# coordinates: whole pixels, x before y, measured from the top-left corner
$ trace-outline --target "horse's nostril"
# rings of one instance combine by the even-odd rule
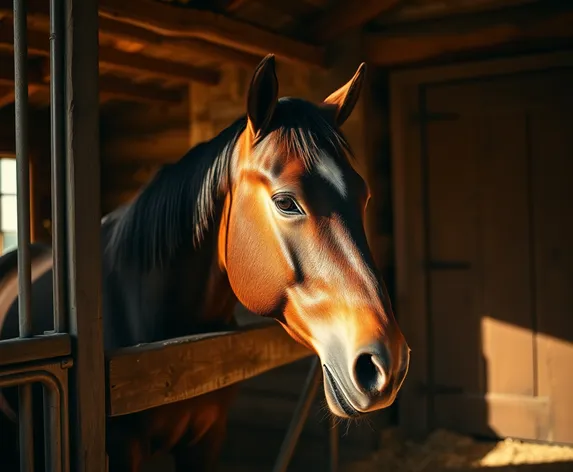
[[[386,377],[382,365],[381,359],[374,354],[370,353],[364,353],[359,355],[355,363],[355,377],[359,386],[366,391],[372,392],[375,391],[380,391],[384,385]]]

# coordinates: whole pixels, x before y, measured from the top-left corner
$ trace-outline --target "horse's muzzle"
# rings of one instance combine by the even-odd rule
[[[326,398],[332,413],[341,417],[355,417],[390,406],[394,401],[407,373],[409,364],[410,350],[404,340],[394,360],[384,345],[380,343],[373,343],[361,349],[352,356],[345,355],[346,349],[337,349],[331,354],[322,359],[324,378],[324,385]]]

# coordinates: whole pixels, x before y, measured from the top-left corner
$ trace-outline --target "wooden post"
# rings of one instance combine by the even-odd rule
[[[68,323],[74,357],[74,365],[70,373],[70,424],[71,470],[81,472],[102,472],[105,468],[105,384],[103,342],[101,313],[100,186],[98,78],[98,2],[94,0],[66,0],[65,16],[66,32],[66,100],[65,104],[66,126],[66,149],[67,251]]]

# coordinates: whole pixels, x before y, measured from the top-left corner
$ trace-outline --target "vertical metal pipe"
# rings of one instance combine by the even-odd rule
[[[18,386],[19,394],[19,425],[20,463],[20,472],[34,472],[34,447],[32,397],[32,385],[27,384]]]
[[[60,398],[61,401],[59,410],[60,414],[60,419],[62,430],[62,446],[61,451],[62,457],[61,461],[62,465],[62,472],[70,472],[70,461],[71,457],[70,450],[69,427],[69,406],[68,375],[69,361],[64,361],[67,365],[64,370],[65,374],[61,383],[63,388]],[[63,363],[61,367],[65,367]]]
[[[58,389],[52,386],[44,384],[43,388],[44,400],[44,436],[45,458],[45,471],[62,472],[62,426],[60,409],[62,404],[61,399],[62,392]]]
[[[27,14],[25,0],[14,0],[14,71],[15,93],[15,136],[17,167],[17,199],[18,259],[18,279],[19,331],[20,337],[26,338],[33,336],[31,313],[31,265],[30,242],[30,200],[28,122],[27,30]],[[30,385],[19,386],[20,463],[21,472],[33,472],[34,467],[32,389]]]
[[[331,426],[329,430],[329,472],[338,472],[339,466],[339,429],[337,419],[331,416]]]
[[[54,332],[64,332],[66,328],[65,299],[65,163],[65,113],[64,108],[65,86],[64,59],[65,47],[63,26],[63,0],[50,0],[50,110],[51,132],[51,192],[52,214],[53,281],[54,317]]]
[[[27,14],[25,0],[14,0],[14,17],[15,109],[15,135],[17,166],[17,200],[18,258],[18,291],[20,337],[26,338],[32,336],[31,303],[31,266],[30,243],[30,201],[28,119],[27,32]]]
[[[308,416],[312,403],[316,395],[321,376],[320,362],[317,356],[313,360],[300,397],[284,440],[281,446],[278,458],[272,472],[286,472],[288,465],[290,461],[305,421]]]

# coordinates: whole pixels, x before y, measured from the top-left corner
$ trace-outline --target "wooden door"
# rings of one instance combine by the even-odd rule
[[[422,228],[425,293],[406,292],[403,297],[423,296],[425,305],[424,356],[427,368],[425,378],[416,378],[418,395],[426,395],[429,427],[444,427],[466,433],[493,436],[505,436],[573,443],[573,264],[573,67],[426,84],[419,88],[418,117]],[[401,323],[416,322],[406,314]]]

